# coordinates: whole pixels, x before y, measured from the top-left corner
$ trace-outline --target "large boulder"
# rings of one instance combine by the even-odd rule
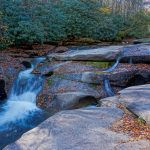
[[[70,109],[77,105],[85,99],[83,98],[91,97],[97,99],[104,97],[101,95],[105,94],[103,90],[100,89],[103,88],[99,85],[100,86],[94,86],[90,84],[81,82],[74,80],[70,80],[65,78],[65,74],[61,74],[63,75],[54,75],[50,77],[46,78],[46,80],[43,89],[39,95],[37,99],[37,104],[38,106],[51,112],[52,110],[57,112],[61,110],[68,109]]]
[[[111,129],[112,125],[118,120],[122,118],[123,114],[124,114],[122,110],[116,107],[103,107],[99,108],[87,108],[76,110],[67,111],[63,111],[51,117],[37,127],[30,131],[26,133],[18,140],[16,142],[5,147],[4,150],[34,150],[73,150],[113,150],[115,149],[122,150],[126,149],[131,150],[150,149],[150,142],[146,140],[130,140],[132,136],[122,133],[118,133],[112,130]]]
[[[70,60],[77,61],[81,60],[84,61],[112,61],[116,60],[116,58],[120,56],[122,61],[135,62],[150,62],[150,44],[146,43],[148,44],[129,45],[125,46],[107,46],[99,48],[83,50],[70,50],[64,53],[59,54],[57,53],[50,54],[47,56],[49,60],[70,61]]]
[[[109,105],[109,102],[118,103],[120,103],[127,107],[130,110],[140,118],[145,120],[149,125],[150,123],[150,98],[149,100],[150,94],[150,85],[148,84],[145,85],[137,86],[130,87],[123,90],[119,92],[119,95],[113,97],[107,98],[100,100],[100,103],[108,103]]]
[[[97,84],[99,85],[87,83],[82,81],[82,73],[86,71],[95,71],[102,70],[101,66],[100,64],[96,66],[88,62],[73,62],[69,61],[65,62],[50,62],[46,61],[42,64],[40,64],[34,69],[33,73],[39,73],[46,77],[45,81],[44,86],[41,92],[38,96],[37,101],[37,105],[42,108],[47,109],[45,110],[51,111],[53,110],[58,111],[72,108],[79,104],[79,105],[85,101],[85,98],[89,100],[89,97],[97,99],[107,96],[104,90],[103,89],[102,83]]]
[[[119,92],[120,94],[120,96],[119,101],[121,102],[138,116],[141,118],[143,118],[146,122],[150,124],[150,98],[149,100],[150,94],[150,86],[148,83],[147,85],[137,86],[130,87]]]
[[[95,60],[102,61],[111,61],[115,60],[116,56],[119,55],[120,51],[122,50],[123,46],[107,46],[105,47],[92,49],[84,50],[71,50],[61,54],[56,54],[58,53],[53,54],[49,54],[48,57],[51,61],[51,59],[58,60],[68,60],[66,61],[73,60],[92,60],[97,61]]]
[[[127,87],[137,85],[145,84],[149,82],[150,82],[150,65],[148,64],[127,64],[123,63],[125,64],[120,64],[111,72],[99,71],[83,72],[82,74],[81,81],[84,82],[92,84],[99,84],[104,80],[106,79],[110,81],[113,86],[118,86]]]
[[[146,44],[140,44],[127,47],[124,47],[121,53],[122,61],[127,61],[131,63],[150,63],[150,44],[148,43]]]
[[[150,82],[150,65],[146,64],[120,64],[115,68],[113,72],[105,72],[103,67],[101,67],[102,64],[98,62],[74,62],[70,61],[64,62],[58,61],[52,62],[48,62],[47,59],[44,63],[40,64],[34,69],[34,73],[39,73],[46,77],[43,89],[42,90],[37,99],[37,105],[40,107],[50,111],[53,109],[58,111],[71,108],[75,105],[83,98],[83,94],[86,98],[90,96],[97,99],[106,97],[114,94],[109,94],[108,83],[107,86],[105,80],[109,81],[113,92],[115,94],[119,91],[129,86],[144,84]]]
[[[107,62],[91,61],[50,61],[46,60],[42,63],[37,65],[37,66],[33,71],[33,73],[38,74],[47,75],[51,72],[55,73],[56,74],[73,73],[79,73],[89,71],[98,71],[102,70],[101,71],[111,66],[112,64],[111,62]]]

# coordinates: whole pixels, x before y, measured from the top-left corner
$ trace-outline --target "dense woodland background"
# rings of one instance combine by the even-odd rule
[[[32,46],[33,43],[59,43],[66,40],[82,39],[86,40],[111,41],[120,41],[126,38],[139,38],[149,36],[150,32],[150,13],[144,10],[143,5],[143,0],[0,0],[0,48],[5,48],[11,45],[20,46],[18,45],[26,44]]]

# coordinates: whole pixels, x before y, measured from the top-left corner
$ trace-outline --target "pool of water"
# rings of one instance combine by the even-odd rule
[[[0,127],[0,150],[6,146],[7,145],[13,142],[14,142],[21,137],[21,135],[29,130],[30,130],[38,125],[45,120],[50,116],[50,114],[39,109],[40,110],[34,111],[32,111],[28,113],[28,117],[27,118],[23,118],[14,122],[5,123],[5,125],[1,126]],[[1,105],[0,103],[0,107],[1,109]]]

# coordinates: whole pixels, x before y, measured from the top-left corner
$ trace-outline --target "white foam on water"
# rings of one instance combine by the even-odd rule
[[[26,101],[20,101],[22,102],[14,101],[9,101],[2,107],[3,111],[3,112],[0,113],[0,127],[5,128],[7,128],[10,123],[17,123],[18,125],[20,124],[24,124],[24,120],[28,118],[33,113],[37,111],[40,111],[40,109],[36,107],[37,106],[33,103]]]
[[[33,70],[34,65],[32,65],[32,68],[25,70],[20,72],[17,79],[12,88],[10,96],[5,104],[2,105],[0,109],[0,130],[2,130],[9,127],[10,124],[19,124],[24,125],[27,118],[32,117],[32,116],[35,112],[40,111],[41,111],[36,105],[36,97],[42,87],[42,81],[43,81],[42,77],[31,74]],[[36,65],[40,62],[44,60],[44,58],[40,58],[42,59],[36,59],[35,61]]]
[[[30,77],[33,70],[33,67],[31,68],[21,72],[20,73],[18,77],[21,78],[26,78]]]

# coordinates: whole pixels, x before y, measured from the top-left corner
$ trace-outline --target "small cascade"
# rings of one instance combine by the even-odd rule
[[[131,56],[129,59],[129,64],[133,64],[133,60]]]
[[[32,67],[26,70],[20,72],[17,79],[14,83],[9,97],[6,103],[3,104],[0,108],[0,130],[4,128],[10,127],[10,124],[25,124],[25,119],[34,114],[34,112],[41,111],[40,109],[36,107],[36,97],[42,88],[43,79],[41,76],[32,74],[32,72],[35,66],[39,63],[45,59],[43,58],[37,58],[39,59],[34,59],[32,63]]]
[[[113,65],[109,68],[102,72],[107,72],[108,73],[113,72],[118,65],[121,59],[121,57],[118,57],[115,63],[113,64],[115,65]]]
[[[110,96],[114,96],[115,95],[113,89],[111,87],[110,83],[108,79],[105,79],[104,82],[104,86],[105,90],[109,97]]]

